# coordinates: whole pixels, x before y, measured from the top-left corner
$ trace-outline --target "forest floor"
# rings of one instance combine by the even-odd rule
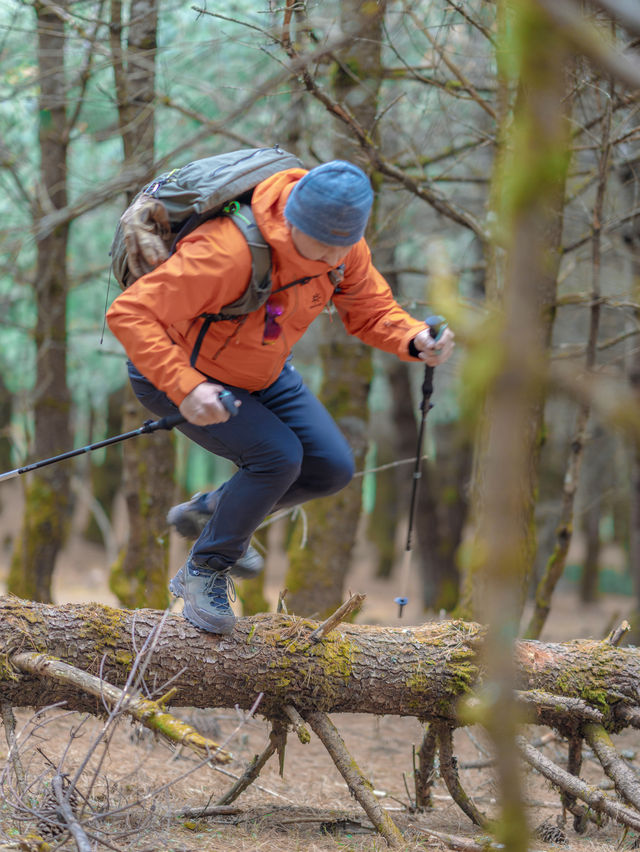
[[[205,818],[179,816],[182,810],[214,804],[235,780],[226,773],[241,774],[250,760],[266,746],[269,728],[262,719],[227,711],[196,711],[192,721],[233,753],[234,761],[220,770],[200,765],[192,755],[176,752],[123,719],[108,736],[108,747],[100,744],[83,775],[85,790],[94,777],[91,801],[108,809],[125,808],[105,821],[110,833],[109,848],[139,852],[219,852],[223,850],[291,852],[376,851],[388,848],[384,840],[375,834],[317,737],[304,746],[290,733],[282,778],[276,756],[269,761],[256,782],[237,800],[238,814]],[[417,720],[389,716],[339,715],[332,717],[356,762],[373,784],[380,801],[404,831],[411,826],[477,840],[482,835],[452,801],[441,780],[435,783],[432,809],[419,815],[407,809],[412,795],[412,748],[419,748],[423,731]],[[31,711],[16,710],[17,728],[23,731],[22,758],[36,798],[44,793],[45,757],[71,775],[86,757],[105,722],[55,708],[34,720]],[[608,594],[587,607],[579,602],[575,587],[566,584],[559,589],[542,639],[555,641],[602,636],[630,610],[631,598]],[[94,601],[115,604],[106,584],[107,570],[104,549],[87,543],[76,533],[59,561],[55,586],[56,603]],[[490,816],[495,813],[494,780],[489,769],[468,768],[466,764],[483,760],[490,749],[481,730],[460,728],[454,735],[461,780],[479,808]],[[368,548],[361,543],[347,588],[368,594],[359,622],[396,624],[393,581],[371,580]],[[561,846],[534,837],[529,848],[537,850],[566,849],[570,852],[629,849],[635,838],[613,823],[576,835],[569,820],[565,828],[568,844]],[[557,795],[541,777],[530,771],[524,779],[531,826],[554,825],[561,812]],[[12,790],[6,783],[0,790],[0,837],[16,838],[34,830],[34,824],[16,822],[10,806]],[[283,566],[275,531],[265,574],[267,597],[275,600],[283,582]],[[0,553],[0,593],[8,566],[8,539],[20,502],[8,500],[0,516],[0,539],[6,545]],[[419,611],[417,589],[413,589],[403,623],[407,626],[425,619]],[[631,761],[638,747],[637,736],[627,732],[616,740]],[[420,842],[408,838],[406,850],[445,848],[439,840],[423,836]],[[592,760],[586,760],[582,777],[596,785],[602,779]],[[549,756],[562,762],[563,745],[552,741],[544,747]],[[172,540],[172,560],[179,564],[185,545]],[[2,736],[0,743],[0,770],[4,766],[8,749]],[[547,732],[543,729],[530,728],[530,739]],[[62,848],[76,848],[69,840]]]

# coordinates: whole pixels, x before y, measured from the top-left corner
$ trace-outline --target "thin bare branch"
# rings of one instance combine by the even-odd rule
[[[430,32],[429,27],[424,25],[413,12],[408,12],[415,25],[430,43],[447,67],[454,75],[462,86],[469,94],[473,101],[479,105],[492,119],[497,120],[497,115],[495,111],[485,99],[481,97],[471,81],[466,76],[462,71],[451,59],[446,49],[440,45]]]
[[[611,18],[630,30],[633,34],[640,35],[640,15],[637,4],[634,0],[591,0],[592,4],[608,14]]]
[[[552,783],[556,787],[587,803],[590,807],[599,812],[605,814],[622,824],[628,826],[636,831],[640,831],[640,815],[610,798],[602,791],[582,781],[553,762],[528,743],[524,737],[518,736],[517,741],[518,746],[525,760]]]
[[[282,735],[281,727],[273,723],[270,731],[268,744],[260,754],[255,756],[243,773],[229,789],[216,802],[217,807],[230,804],[238,798],[242,792],[248,788],[257,778],[263,768],[270,758],[278,749],[279,745],[279,741]]]
[[[8,760],[13,766],[19,791],[22,795],[25,787],[25,774],[20,757],[15,731],[16,724],[12,706],[8,701],[0,700],[0,714],[5,730],[5,736],[9,749]]]
[[[372,785],[365,777],[349,753],[339,733],[327,715],[319,712],[306,713],[306,719],[329,753],[336,766],[347,784],[351,792],[360,804],[375,827],[383,836],[391,848],[400,848],[405,844],[401,833],[387,812],[382,809],[374,794]]]
[[[316,628],[312,632],[309,637],[310,641],[315,642],[319,641],[325,637],[332,630],[362,606],[366,596],[362,594],[354,594],[345,602],[330,616]]]
[[[617,752],[611,738],[602,725],[588,723],[583,728],[585,738],[598,758],[607,776],[613,780],[616,789],[620,796],[636,809],[640,811],[640,783],[634,770],[628,766]]]
[[[160,702],[129,695],[101,679],[80,670],[55,658],[33,652],[23,652],[12,656],[11,663],[21,670],[73,685],[104,700],[109,704],[121,706],[122,710],[147,727],[174,743],[183,745],[219,763],[229,763],[232,759],[232,755],[221,750],[218,744],[198,733],[195,729],[168,713],[162,706]]]
[[[475,805],[471,798],[462,787],[457,769],[456,759],[453,752],[452,728],[445,723],[434,723],[436,728],[440,758],[440,772],[449,792],[456,803],[477,826],[486,827],[488,823],[487,818]]]
[[[535,0],[575,48],[590,59],[599,68],[633,90],[640,88],[640,64],[636,58],[622,54],[605,41],[598,30],[582,15],[579,6],[569,0]]]
[[[63,780],[60,774],[56,774],[52,780],[52,787],[61,813],[64,819],[70,833],[75,841],[78,852],[92,852],[92,846],[85,832],[75,816],[68,797],[63,788]]]

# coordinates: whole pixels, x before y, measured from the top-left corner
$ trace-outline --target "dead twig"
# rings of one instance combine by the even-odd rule
[[[585,832],[589,819],[589,810],[584,806],[578,803],[575,796],[565,790],[561,790],[561,797],[562,806],[574,816],[574,829],[579,835]],[[578,736],[572,736],[568,742],[568,750],[567,771],[578,779],[582,764],[582,738]]]
[[[617,646],[626,633],[632,628],[627,620],[623,620],[620,625],[610,632],[605,641],[612,646]]]
[[[559,714],[564,713],[573,718],[579,716],[586,720],[594,722],[601,723],[604,719],[603,713],[581,699],[554,695],[537,690],[530,691],[516,691],[517,702],[533,707],[538,711],[549,710]]]
[[[382,809],[374,795],[372,785],[365,777],[349,753],[338,731],[325,713],[318,712],[306,713],[306,720],[325,747],[348,786],[351,792],[362,807],[378,832],[384,837],[391,848],[401,848],[404,844],[404,840],[400,831],[386,811]]]
[[[628,826],[636,831],[640,831],[640,815],[605,795],[605,793],[587,784],[560,767],[533,747],[523,736],[517,736],[516,742],[525,760],[561,791],[565,791],[576,798],[582,800],[591,808],[599,813],[607,815],[621,824]]]
[[[0,713],[5,729],[5,737],[9,748],[8,759],[11,763],[13,767],[19,793],[23,795],[25,787],[25,773],[21,761],[15,731],[16,723],[12,705],[3,699],[0,703]]]
[[[431,791],[435,778],[435,760],[437,745],[436,729],[433,723],[427,723],[425,733],[418,754],[417,767],[415,746],[413,752],[413,769],[415,790],[416,808],[419,810],[431,807],[432,802]]]
[[[640,784],[635,773],[623,760],[618,753],[611,739],[603,726],[590,723],[582,727],[585,738],[600,762],[607,776],[613,780],[617,792],[627,803],[640,810]]]
[[[484,828],[487,824],[487,818],[476,807],[472,800],[461,785],[457,769],[457,760],[453,753],[452,728],[444,723],[435,723],[440,757],[440,772],[449,792],[456,803],[467,816],[471,819],[473,823]]]
[[[309,637],[310,642],[315,642],[319,641],[323,638],[333,629],[355,611],[360,608],[367,595],[361,594],[354,594],[345,602],[330,616],[316,628],[312,632]]]
[[[200,808],[194,807],[183,808],[167,815],[168,819],[199,819],[214,816],[221,816],[234,815],[242,813],[242,809],[236,806],[230,805],[208,805]]]
[[[92,846],[84,830],[76,818],[70,803],[69,797],[65,792],[63,786],[63,777],[58,773],[52,778],[52,786],[59,808],[61,814],[64,819],[68,829],[76,844],[78,852],[92,852]]]
[[[288,593],[288,589],[286,588],[281,590],[279,594],[276,610],[276,613],[283,613],[287,616],[288,612],[285,601],[285,598]]]
[[[492,841],[479,843],[472,839],[428,829],[422,827],[412,826],[414,830],[429,837],[435,838],[439,840],[449,848],[461,852],[490,852],[490,850],[500,850],[504,848],[502,844],[490,842]]]
[[[285,705],[284,710],[292,724],[295,732],[299,740],[302,744],[306,744],[310,742],[310,734],[304,723],[304,721],[296,709],[296,708],[291,705]]]
[[[229,763],[233,756],[220,748],[219,744],[201,735],[191,726],[183,722],[166,711],[161,700],[145,699],[131,695],[101,679],[47,655],[31,652],[22,652],[11,657],[12,664],[23,671],[71,684],[86,692],[104,700],[111,705],[116,705],[143,725],[174,743],[182,744],[201,755],[205,755],[217,763]]]
[[[216,802],[217,807],[230,804],[238,798],[242,792],[248,788],[257,778],[265,765],[270,758],[276,751],[278,747],[277,737],[274,732],[273,726],[269,736],[269,741],[263,752],[255,756],[243,773],[229,789]]]

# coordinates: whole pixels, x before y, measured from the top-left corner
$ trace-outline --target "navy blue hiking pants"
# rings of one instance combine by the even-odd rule
[[[192,440],[209,451],[233,462],[239,470],[217,491],[218,499],[212,517],[193,546],[192,557],[195,562],[218,570],[233,565],[246,551],[253,533],[267,515],[278,509],[291,507],[314,498],[335,493],[347,485],[355,473],[351,448],[327,410],[305,385],[297,370],[287,361],[278,379],[266,389],[254,392],[225,384],[241,402],[238,415],[224,423],[201,427],[186,422],[176,427]],[[135,394],[145,407],[159,417],[175,413],[178,408],[130,363],[129,376]]]

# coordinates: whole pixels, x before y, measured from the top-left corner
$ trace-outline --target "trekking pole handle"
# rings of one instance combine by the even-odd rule
[[[428,325],[431,338],[436,342],[440,340],[444,332],[448,326],[446,319],[442,316],[438,315],[433,315],[426,318],[424,322]],[[433,392],[433,379],[434,367],[425,364],[424,378],[422,388],[422,408]]]
[[[236,398],[230,390],[226,389],[219,393],[219,399],[231,417],[236,417],[239,412],[238,406],[236,406]]]
[[[424,322],[429,328],[430,335],[435,342],[439,341],[442,335],[448,326],[446,319],[440,315],[433,315],[426,318]]]
[[[154,432],[160,430],[170,430],[186,421],[186,419],[179,411],[154,421],[148,419],[141,428],[141,432]],[[238,413],[238,408],[236,405],[236,398],[230,390],[224,389],[218,395],[220,401],[228,413],[230,417],[235,417]]]

